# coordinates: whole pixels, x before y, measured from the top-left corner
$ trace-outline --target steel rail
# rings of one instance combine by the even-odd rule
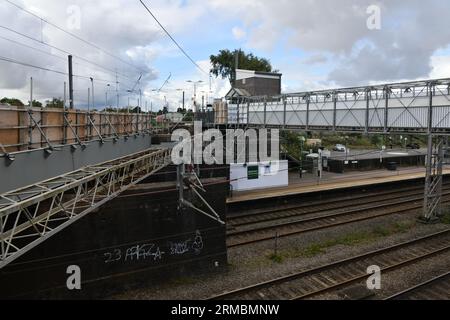
[[[327,271],[345,266],[356,266],[358,261],[364,261],[376,257],[382,257],[384,254],[397,253],[398,260],[398,251],[412,247],[408,254],[405,254],[406,259],[401,259],[400,263],[393,259],[387,260],[392,262],[390,267],[389,263],[382,268],[389,270],[400,264],[419,260],[421,258],[427,258],[450,250],[450,228],[442,231],[412,240],[407,241],[391,246],[341,260],[303,271],[298,272],[285,276],[258,283],[253,285],[219,294],[208,298],[208,300],[225,300],[238,299],[243,297],[256,296],[260,298],[274,298],[261,295],[260,291],[269,288],[275,288],[280,285],[292,283],[291,282],[311,276],[318,275],[322,272]],[[301,295],[289,294],[288,299],[295,299],[302,298],[318,294],[319,289],[308,286],[305,293]],[[318,278],[314,278],[317,285],[325,285],[325,288],[320,291],[329,290],[333,285],[335,289],[339,284],[343,285],[343,281],[337,281],[328,277],[329,286]],[[430,251],[424,250],[417,250],[420,252],[418,256],[414,246],[420,245],[424,246],[429,242],[435,242],[443,237],[442,246],[425,246]],[[346,277],[346,281],[354,280],[352,282],[360,280],[362,275],[357,277],[346,269],[346,268],[337,270],[340,271],[347,270]],[[368,267],[375,261],[366,261]],[[364,277],[368,277],[366,270],[363,270]],[[377,263],[382,263],[381,258]],[[287,297],[277,297],[281,299]]]
[[[382,198],[383,201],[404,198],[408,196],[423,194],[423,187],[420,188],[415,187],[401,190],[394,190],[386,192],[366,194],[345,199],[339,198],[305,204],[300,204],[288,206],[271,210],[266,210],[259,213],[246,214],[237,216],[231,216],[226,219],[232,228],[233,228],[260,223],[294,217],[301,216],[328,211],[334,209],[342,209],[350,207],[355,207],[355,203],[358,204],[363,200],[364,205],[380,202],[380,197],[393,195],[392,197]]]
[[[444,299],[448,299],[450,296],[450,292],[448,288],[450,288],[450,272],[437,276],[430,280],[424,282],[400,292],[393,295],[384,299],[385,300],[404,300],[413,298],[415,294],[421,293],[430,289],[433,291],[433,300],[436,296],[436,288],[439,288],[443,283],[447,284],[447,295],[446,297],[441,297]]]
[[[253,229],[246,231],[232,232],[228,233],[228,241],[227,248],[233,248],[275,239],[275,234],[265,235],[254,239],[237,241],[235,242],[231,241],[232,237],[246,236],[272,230],[277,231],[277,228],[289,227],[314,222],[325,222],[325,224],[318,225],[292,231],[281,232],[277,232],[277,237],[282,238],[309,232],[314,231],[327,229],[338,226],[346,225],[352,223],[370,220],[381,217],[388,216],[422,208],[422,205],[413,205],[376,214],[371,214],[363,211],[368,210],[375,210],[380,209],[394,205],[402,205],[410,203],[412,201],[422,201],[423,197],[417,198],[383,204],[376,206],[363,209],[357,209],[339,213],[321,216],[284,223],[272,226],[266,226]],[[343,218],[354,214],[367,214],[367,216],[359,217],[353,219],[349,219],[341,221],[333,221],[337,218]],[[447,204],[450,200],[445,200]],[[332,219],[332,222],[327,221]]]

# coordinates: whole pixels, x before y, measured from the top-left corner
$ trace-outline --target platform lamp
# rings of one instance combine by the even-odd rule
[[[109,108],[108,107],[108,91],[111,86],[112,85],[108,84],[106,85],[105,96],[105,109]]]
[[[203,81],[201,80],[197,81],[187,80],[187,82],[193,84],[194,88],[194,113],[197,112],[197,106],[196,102],[197,94],[197,85],[203,83]]]
[[[302,180],[303,176],[303,154],[304,144],[306,141],[305,137],[303,136],[301,136],[300,139],[301,145],[300,143],[301,148],[300,161],[300,177]]]
[[[345,161],[348,161],[348,143],[349,137],[347,136],[345,136],[345,147],[346,157]]]

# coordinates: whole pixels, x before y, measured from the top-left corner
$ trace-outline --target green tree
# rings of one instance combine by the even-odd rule
[[[192,110],[188,110],[187,113],[186,112],[183,118],[183,121],[188,122],[192,122],[194,119],[194,114]]]
[[[275,70],[273,70],[272,66],[269,60],[265,58],[260,58],[251,53],[247,54],[242,50],[237,50],[232,51],[228,50],[220,50],[218,55],[211,55],[210,60],[213,67],[210,72],[217,77],[221,76],[223,79],[228,78],[231,84],[233,84],[235,80],[235,74],[234,70],[235,68],[236,54],[238,57],[238,68],[243,69],[258,71],[263,72],[278,72]]]
[[[56,98],[53,98],[51,101],[49,100],[46,101],[46,108],[64,108],[64,101],[60,99]]]
[[[6,98],[6,97],[2,99],[1,98],[0,103],[4,104],[8,104],[12,106],[24,106],[23,102],[18,99],[14,98]]]
[[[43,106],[44,105],[40,102],[35,100],[33,100],[33,107],[42,108]]]

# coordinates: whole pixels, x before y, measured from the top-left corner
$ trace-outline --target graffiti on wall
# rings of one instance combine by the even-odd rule
[[[142,261],[157,262],[162,260],[168,256],[181,256],[189,254],[196,255],[200,255],[204,248],[204,244],[201,232],[200,231],[196,231],[195,235],[190,238],[175,242],[169,241],[162,245],[155,243],[147,243],[139,244],[124,248],[116,248],[104,253],[103,257],[106,264],[117,263],[121,262],[123,263],[144,262]]]

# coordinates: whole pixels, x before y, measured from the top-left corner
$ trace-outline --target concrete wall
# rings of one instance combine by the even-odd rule
[[[191,210],[177,211],[177,193],[174,182],[163,184],[142,184],[109,203],[96,212],[90,214],[32,250],[15,262],[0,270],[0,299],[16,297],[39,298],[66,298],[70,299],[102,297],[131,288],[150,288],[157,282],[168,282],[172,277],[186,276],[221,270],[227,263],[225,227],[205,216]],[[206,198],[224,220],[225,218],[228,183],[223,179],[204,180],[207,191]],[[82,273],[82,291],[69,292],[66,287],[66,270],[69,265],[79,265]],[[188,193],[187,198],[197,205],[201,205],[196,198]]]
[[[232,164],[230,167],[230,175],[232,190],[235,191],[242,191],[249,190],[270,188],[288,186],[289,182],[288,175],[288,161],[283,160],[283,161],[267,163],[252,164],[248,164],[245,166],[242,164]],[[252,166],[259,166],[259,179],[248,179],[248,167]]]

